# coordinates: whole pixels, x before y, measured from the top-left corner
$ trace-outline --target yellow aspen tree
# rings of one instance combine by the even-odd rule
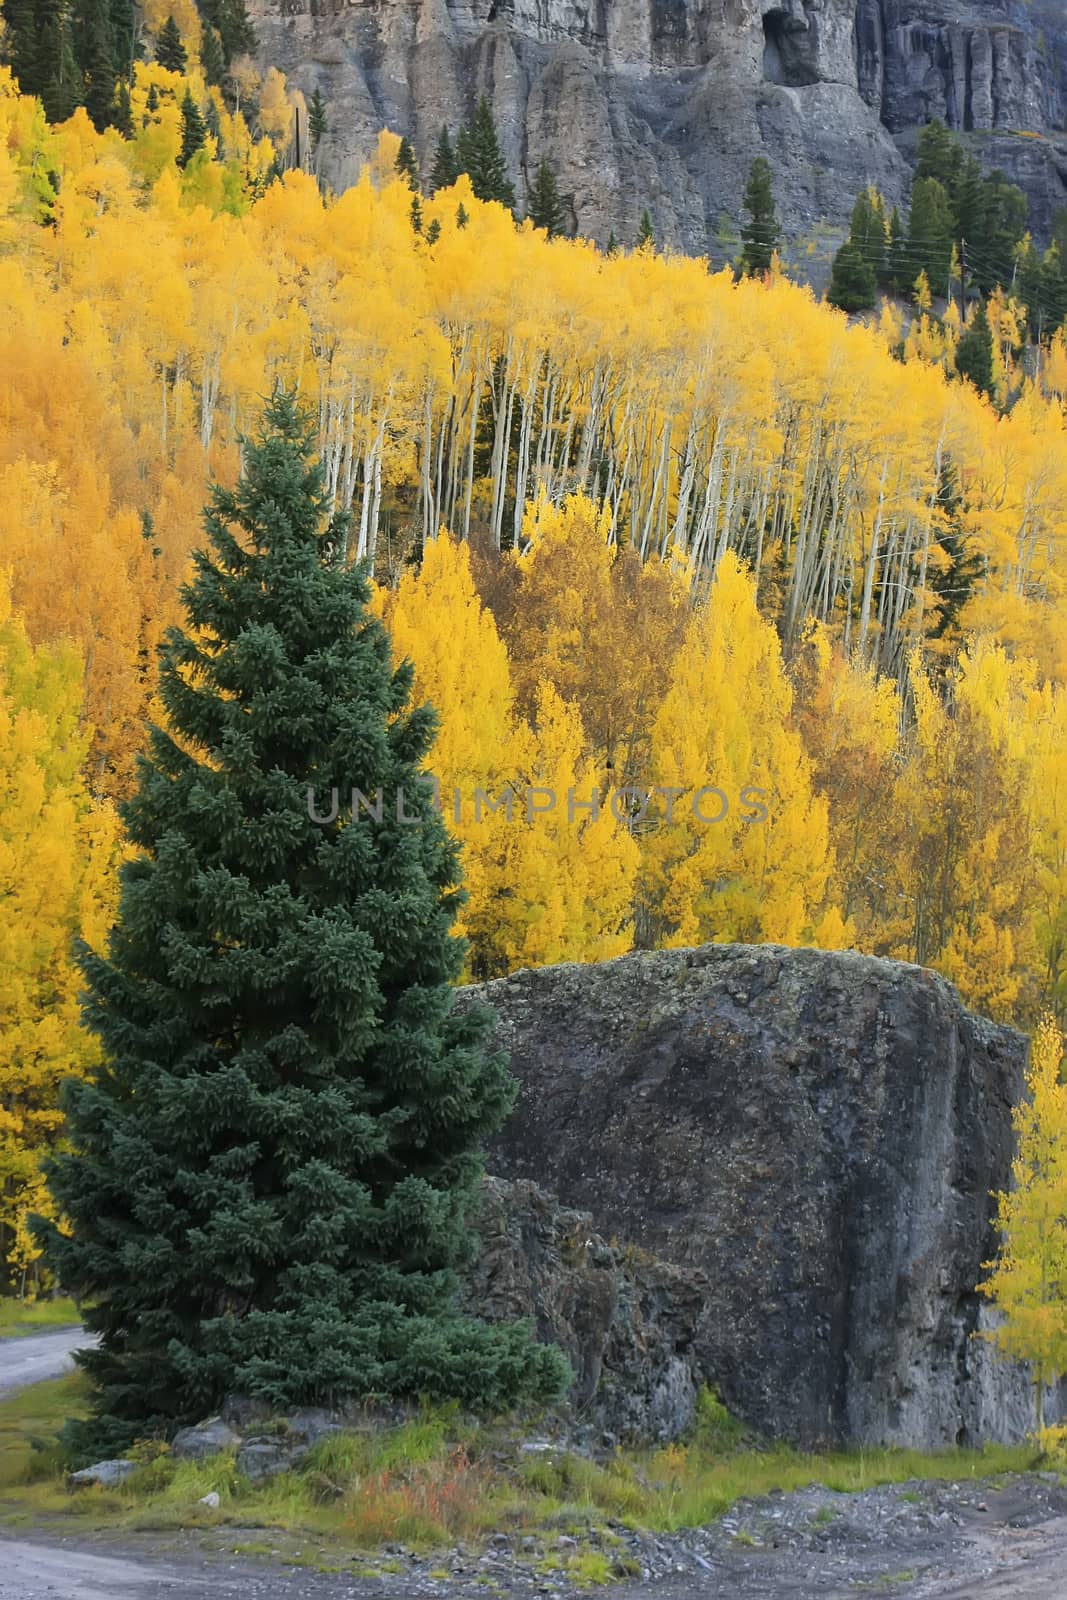
[[[1006,1357],[1027,1362],[1032,1372],[1037,1433],[1043,1433],[1045,1388],[1067,1372],[1067,1086],[1061,1080],[1063,1038],[1052,1016],[1044,1017],[1033,1036],[1025,1096],[1013,1113],[1017,1152],[1012,1167],[1012,1187],[998,1195],[996,1225],[1002,1241],[998,1258],[986,1265],[991,1274],[979,1287],[1003,1318],[987,1335]]]
[[[95,944],[104,936],[111,906],[116,827],[110,808],[92,803],[80,776],[88,741],[80,722],[82,677],[79,655],[70,646],[32,648],[21,620],[12,613],[6,589],[0,589],[0,1249],[7,1283],[24,1292],[38,1254],[25,1225],[29,1212],[49,1213],[50,1203],[41,1173],[40,1161],[62,1136],[60,1086],[65,1077],[85,1072],[97,1061],[98,1043],[82,1026],[79,1006],[80,976],[73,962],[72,941],[80,936]]]
[[[519,968],[568,961],[591,962],[609,959],[631,948],[633,897],[640,856],[624,807],[601,798],[594,764],[583,757],[584,735],[577,707],[565,703],[547,680],[539,687],[534,726],[519,726],[511,753],[514,800],[511,817],[497,836],[502,847],[487,875],[487,889],[478,918],[471,915],[471,931],[488,975],[495,975]]]
[[[654,783],[675,795],[669,821],[665,815],[644,841],[642,899],[655,913],[662,942],[677,945],[730,940],[800,944],[818,940],[832,863],[826,801],[814,792],[811,764],[792,720],[792,694],[774,627],[759,616],[753,579],[730,551],[721,562],[707,603],[696,611],[674,665],[672,683],[652,731]],[[842,932],[839,916],[825,924],[829,934]]]
[[[394,595],[378,589],[375,603],[390,628],[397,659],[409,658],[415,666],[415,700],[433,705],[440,723],[428,764],[439,786],[442,809],[450,830],[461,842],[467,904],[457,920],[457,930],[473,940],[469,967],[479,977],[498,970],[497,958],[484,948],[485,931],[493,921],[491,903],[500,892],[500,863],[506,853],[505,842],[506,814],[489,808],[511,780],[516,730],[508,655],[490,612],[482,605],[472,577],[469,548],[443,532],[425,545],[420,568],[406,570]]]

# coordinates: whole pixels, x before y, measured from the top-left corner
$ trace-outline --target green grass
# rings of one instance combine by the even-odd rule
[[[388,1431],[348,1431],[323,1439],[296,1470],[254,1487],[238,1472],[232,1451],[203,1462],[176,1461],[159,1445],[137,1447],[138,1471],[116,1489],[68,1491],[55,1439],[64,1419],[85,1406],[85,1380],[76,1375],[31,1387],[0,1403],[0,1518],[15,1525],[48,1520],[121,1530],[224,1529],[231,1525],[247,1545],[259,1529],[292,1560],[308,1544],[318,1552],[374,1552],[391,1543],[429,1552],[505,1530],[519,1547],[532,1534],[535,1547],[521,1558],[540,1571],[564,1574],[575,1585],[592,1587],[625,1575],[608,1522],[658,1533],[711,1523],[738,1500],[818,1484],[843,1493],[910,1479],[966,1479],[1026,1470],[1036,1461],[1033,1448],[952,1451],[933,1456],[890,1450],[808,1455],[783,1447],[753,1449],[738,1425],[711,1396],[702,1401],[692,1443],[646,1452],[620,1452],[600,1462],[566,1453],[522,1454],[502,1428],[464,1426],[455,1410],[429,1411]],[[221,1498],[217,1510],[197,1504],[211,1490]]]
[[[6,1297],[0,1299],[0,1338],[20,1337],[59,1327],[78,1325],[81,1320],[79,1311],[73,1300],[63,1297],[52,1299],[24,1300]]]

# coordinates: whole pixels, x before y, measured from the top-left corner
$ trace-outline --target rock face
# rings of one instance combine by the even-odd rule
[[[974,141],[985,160],[1003,166],[1029,190],[1038,228],[1046,230],[1055,206],[1067,200],[1067,19],[1058,0],[712,0],[252,0],[263,62],[279,65],[308,95],[317,86],[327,103],[330,126],[322,154],[324,171],[337,186],[354,181],[383,125],[408,134],[427,166],[442,122],[454,130],[468,118],[478,94],[489,95],[521,201],[542,157],[550,160],[570,201],[572,229],[590,237],[632,239],[642,207],[649,206],[661,244],[714,253],[719,224],[737,221],[748,164],[762,151],[774,162],[782,217],[791,230],[846,217],[857,191],[873,180],[895,202],[907,188],[906,151],[916,129],[937,114]]]
[[[1025,1052],[1022,1036],[969,1015],[950,986],[929,971],[866,957],[766,947],[712,946],[697,950],[632,955],[598,967],[566,966],[518,974],[474,991],[493,1003],[522,1091],[509,1125],[490,1155],[493,1171],[536,1183],[590,1214],[598,1231],[648,1249],[705,1286],[692,1334],[688,1304],[680,1318],[686,1364],[714,1379],[728,1405],[754,1427],[801,1442],[888,1442],[922,1447],[1022,1437],[1032,1414],[1024,1380],[976,1339],[982,1266],[994,1250],[990,1192],[1008,1181],[1011,1153],[1011,1107],[1022,1088]],[[587,1313],[602,1331],[610,1323],[591,1286]],[[566,1292],[584,1293],[580,1276]]]
[[[689,1429],[699,1388],[713,1376],[703,1368],[698,1333],[704,1306],[713,1289],[700,1269],[674,1266],[628,1244],[610,1243],[595,1231],[589,1213],[565,1208],[534,1184],[489,1178],[483,1185],[474,1225],[481,1239],[480,1260],[464,1282],[466,1309],[494,1321],[532,1317],[541,1338],[562,1346],[577,1376],[568,1400],[573,1419],[596,1435],[607,1432],[621,1439],[672,1439]]]

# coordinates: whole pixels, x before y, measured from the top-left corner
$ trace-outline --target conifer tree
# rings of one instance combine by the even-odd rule
[[[744,274],[748,276],[758,276],[769,271],[773,257],[780,243],[780,226],[775,205],[771,168],[765,157],[757,157],[752,164],[742,203],[747,216],[741,226],[742,252],[741,261]]]
[[[418,164],[414,149],[407,137],[402,136],[396,158],[396,170],[404,178],[416,196],[420,190],[420,181]]]
[[[457,141],[456,156],[459,171],[468,173],[475,196],[484,201],[495,201],[513,210],[516,202],[514,189],[509,178],[489,100],[483,95],[480,99],[470,125],[462,130]]]
[[[285,1406],[354,1397],[424,1395],[494,1408],[558,1393],[567,1371],[558,1350],[533,1344],[524,1325],[486,1326],[454,1310],[454,1270],[468,1248],[463,1214],[480,1170],[478,1145],[505,1117],[515,1091],[502,1056],[487,1049],[488,1013],[452,1005],[465,948],[450,930],[460,903],[458,857],[421,775],[436,723],[428,707],[411,711],[412,667],[395,665],[361,571],[343,562],[343,523],[329,518],[322,470],[312,461],[313,426],[288,395],[275,396],[258,438],[244,441],[243,473],[235,490],[214,489],[206,519],[210,549],[198,553],[184,594],[187,628],[169,630],[161,651],[160,696],[170,728],[154,728],[124,820],[135,852],[122,869],[119,913],[107,956],[84,956],[89,1022],[102,1044],[106,1063],[68,1099],[73,1153],[54,1162],[50,1182],[71,1234],[40,1227],[52,1268],[70,1291],[88,1300],[87,1322],[101,1344],[78,1355],[94,1386],[93,1419],[72,1438],[83,1449],[110,1449],[203,1415],[233,1391]],[[355,786],[381,811],[356,818],[329,793]]]
[[[213,86],[222,86],[226,73],[226,62],[221,39],[217,31],[212,25],[205,23],[202,30],[200,56],[206,82]]]
[[[457,206],[455,221],[458,228],[463,230],[468,224],[469,220],[469,216],[462,202]]]
[[[196,153],[204,146],[207,133],[207,126],[198,105],[192,95],[191,90],[187,87],[181,106],[181,145],[177,160],[178,167],[184,168]]]
[[[563,225],[563,207],[554,173],[547,160],[541,159],[530,191],[527,214],[534,226],[545,230],[550,239],[562,232]]]
[[[605,254],[610,257],[616,255],[619,248],[618,241],[613,229],[610,230],[608,240],[605,247]]]
[[[187,53],[177,24],[173,15],[169,15],[160,29],[156,41],[156,60],[160,65],[169,70],[182,73],[187,69]]]
[[[312,153],[316,152],[328,128],[328,122],[325,102],[317,85],[308,104],[308,130]]]
[[[913,186],[908,240],[912,275],[920,268],[925,272],[932,293],[935,297],[947,295],[953,245],[953,221],[950,201],[946,190],[935,177],[917,178]]]
[[[646,207],[641,214],[636,241],[636,248],[641,249],[646,248],[651,250],[655,248],[655,237],[653,225],[649,211]]]
[[[411,198],[410,215],[412,227],[414,232],[421,235],[423,228],[423,214],[420,193],[414,192]]]
[[[112,119],[113,125],[117,131],[127,138],[133,138],[133,126],[131,102],[129,86],[124,80],[119,82]]]
[[[859,245],[850,240],[843,244],[834,259],[831,280],[827,295],[830,304],[850,314],[873,307],[877,297],[877,282],[874,268]]]
[[[432,218],[425,231],[426,244],[435,245],[440,237],[441,229],[440,219]]]
[[[961,338],[957,347],[955,360],[957,373],[970,380],[979,391],[991,398],[994,391],[993,340],[985,302],[980,302],[969,326]]]
[[[447,127],[442,125],[435,150],[435,155],[430,178],[430,192],[435,195],[440,189],[449,187],[455,182],[460,170]]]

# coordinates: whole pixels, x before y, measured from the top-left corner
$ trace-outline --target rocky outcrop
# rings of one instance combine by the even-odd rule
[[[499,1033],[523,1088],[511,1121],[490,1155],[494,1171],[542,1186],[591,1216],[598,1233],[639,1245],[705,1284],[692,1333],[688,1305],[679,1319],[689,1369],[712,1376],[728,1405],[753,1427],[801,1442],[888,1442],[924,1447],[1023,1436],[1031,1415],[1025,1381],[973,1337],[980,1318],[976,1284],[994,1247],[990,1194],[1010,1177],[1012,1104],[1022,1090],[1025,1048],[1021,1035],[971,1016],[948,984],[927,970],[860,956],[766,947],[712,946],[697,950],[632,955],[597,967],[566,966],[516,974],[479,990],[498,1011]],[[589,1302],[602,1348],[610,1321],[591,1287]],[[518,1280],[525,1268],[509,1246],[505,1253]],[[544,1325],[574,1324],[574,1310]],[[516,1290],[516,1306],[538,1300]],[[582,1293],[580,1276],[565,1293]]]
[[[792,231],[845,217],[863,184],[875,181],[893,202],[903,197],[909,177],[905,153],[917,127],[940,114],[1027,187],[1040,228],[1067,197],[1067,143],[1062,139],[1067,98],[1067,22],[1058,0],[720,0],[347,0],[253,0],[263,60],[279,65],[305,92],[321,89],[331,121],[323,153],[325,173],[339,186],[354,180],[382,125],[407,133],[427,163],[441,125],[460,126],[483,91],[490,97],[521,198],[542,157],[552,161],[570,203],[573,228],[588,236],[631,238],[642,208],[650,207],[661,243],[705,251],[723,220],[737,221],[745,176],[753,156],[765,151],[774,163],[783,218]]]
[[[481,1242],[479,1259],[463,1283],[465,1309],[494,1321],[532,1318],[542,1339],[562,1346],[576,1374],[568,1399],[569,1420],[595,1439],[607,1434],[621,1440],[676,1439],[692,1425],[698,1392],[712,1377],[703,1367],[696,1334],[712,1287],[700,1269],[674,1266],[629,1243],[610,1242],[596,1232],[589,1213],[563,1207],[534,1183],[485,1179],[472,1222]]]

